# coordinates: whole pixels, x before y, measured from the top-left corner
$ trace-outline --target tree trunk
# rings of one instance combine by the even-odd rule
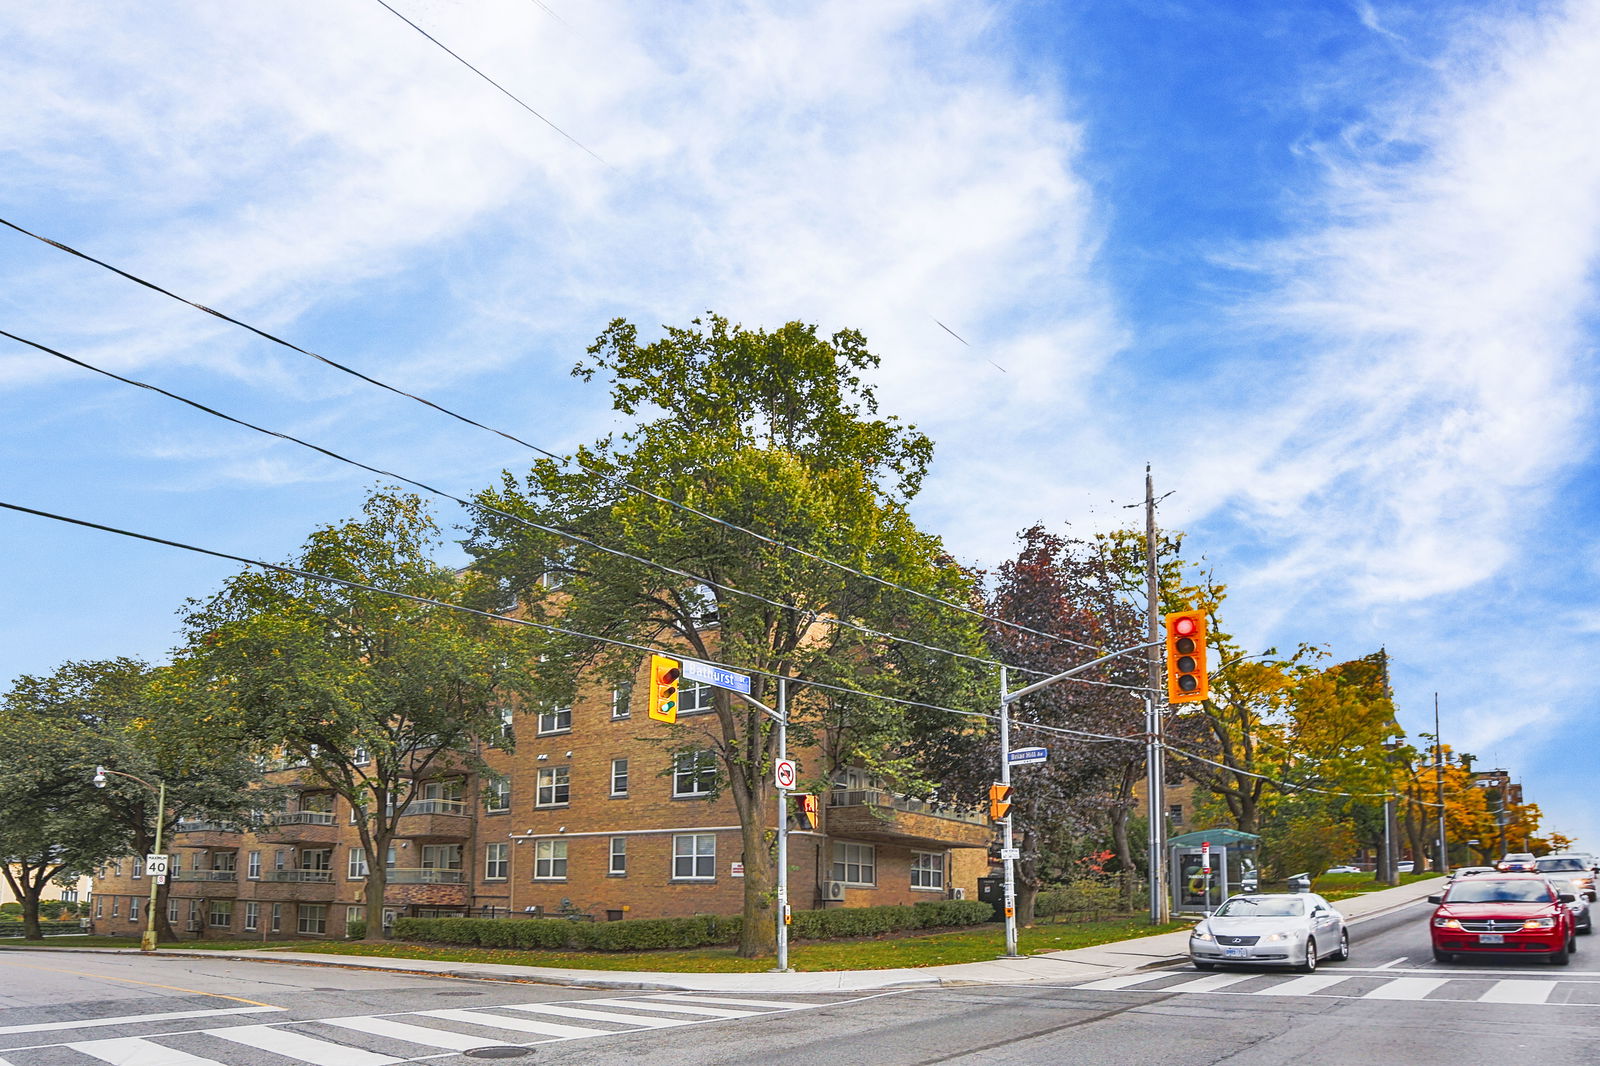
[[[775,808],[775,795],[763,776],[754,783],[754,787],[742,787],[747,783],[735,781],[730,786],[740,818],[743,850],[744,883],[743,912],[738,951],[739,957],[758,958],[775,955],[777,946],[776,923],[776,874],[774,858],[762,814],[770,806]]]
[[[392,834],[380,832],[373,835],[371,854],[367,856],[367,876],[364,894],[366,926],[362,940],[369,943],[382,941],[387,938],[383,925],[383,916],[387,879],[387,866],[388,848],[393,839]]]
[[[177,942],[179,938],[172,926],[169,916],[168,897],[171,887],[170,879],[167,884],[158,886],[157,893],[157,901],[156,926],[158,943],[170,943]]]
[[[1135,905],[1135,895],[1136,867],[1129,836],[1128,827],[1131,805],[1132,787],[1140,772],[1141,766],[1130,762],[1124,766],[1123,775],[1109,812],[1110,826],[1114,849],[1122,871],[1124,905],[1131,910]],[[1148,803],[1151,832],[1154,832],[1155,819],[1163,816]]]
[[[39,909],[40,897],[43,886],[42,882],[26,886],[24,893],[19,900],[23,914],[23,934],[25,940],[42,940],[42,931],[40,926]]]

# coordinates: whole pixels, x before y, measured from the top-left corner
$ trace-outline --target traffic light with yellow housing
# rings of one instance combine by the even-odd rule
[[[681,665],[679,661],[658,655],[651,655],[648,716],[652,719],[673,723],[677,720],[679,681],[681,677]]]
[[[819,797],[814,794],[798,794],[793,797],[793,805],[795,828],[799,830],[817,830],[818,822]]]
[[[1167,694],[1169,704],[1199,702],[1207,699],[1209,694],[1206,655],[1206,616],[1204,611],[1186,611],[1167,615],[1164,620],[1165,636]]]
[[[991,784],[989,791],[989,816],[992,821],[1000,821],[1005,819],[1009,816],[1012,805],[1012,786],[1005,784]]]

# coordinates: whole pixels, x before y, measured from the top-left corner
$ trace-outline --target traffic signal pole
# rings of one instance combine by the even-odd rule
[[[1146,533],[1145,558],[1147,609],[1147,678],[1149,693],[1147,704],[1147,835],[1149,847],[1148,870],[1150,898],[1149,918],[1152,924],[1164,924],[1170,917],[1170,898],[1166,888],[1166,822],[1164,748],[1160,654],[1156,648],[1162,641],[1158,635],[1159,597],[1153,476],[1148,463],[1146,469],[1145,519]]]

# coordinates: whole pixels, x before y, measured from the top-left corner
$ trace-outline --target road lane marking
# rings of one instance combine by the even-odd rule
[[[1381,970],[1390,968],[1396,966],[1410,958],[1407,956],[1402,956],[1380,966],[1376,968]]]
[[[232,1027],[207,1031],[206,1035],[231,1041],[282,1056],[321,1066],[392,1066],[404,1060],[315,1038],[283,1028],[267,1025]]]
[[[647,1003],[662,1000],[695,1003],[703,1003],[715,1005],[746,1006],[777,1010],[794,1010],[800,1005],[765,1000],[730,998],[719,996],[703,996],[689,993],[652,996],[646,998]]]
[[[66,1047],[117,1066],[220,1066],[215,1060],[196,1056],[140,1038],[118,1038],[95,1041],[70,1043]]]
[[[1331,975],[1309,975],[1296,978],[1272,987],[1271,994],[1287,996],[1303,996],[1308,995],[1348,979],[1347,975],[1341,974]]]
[[[1497,982],[1478,998],[1478,1002],[1528,1004],[1545,1004],[1555,987],[1555,982],[1502,980]]]
[[[605,1035],[614,1031],[497,1015],[484,1014],[470,1009],[439,1009],[416,1012],[417,1016],[434,1018],[480,1026],[566,1039]]]
[[[607,1006],[658,1011],[672,1013],[685,1013],[720,1018],[743,1018],[757,1016],[759,1012],[706,1007],[695,1007],[653,1000],[596,999],[581,1001]]]
[[[1422,1000],[1431,992],[1447,984],[1450,979],[1430,978],[1392,978],[1382,985],[1364,994],[1359,998],[1389,1000]]]
[[[68,1022],[35,1023],[0,1027],[0,1035],[42,1032],[154,1021],[197,1018],[269,1012],[283,1012],[286,1008],[266,1006],[247,1007],[169,1012],[101,1018]]]
[[[397,1022],[389,1019],[367,1016],[358,1016],[335,1019],[317,1019],[316,1024],[331,1025],[379,1036],[457,1051],[464,1051],[485,1046],[489,1041],[482,1037],[469,1036],[451,1031]]]
[[[659,1028],[695,1024],[697,1019],[679,1018],[667,1018],[596,1011],[558,1005],[540,1004],[518,1004],[514,1005],[495,1005],[494,1010],[512,1010],[585,1020],[628,1024],[646,1028]]]
[[[1150,982],[1171,975],[1167,973],[1159,973],[1153,974],[1146,972],[1103,979],[1073,987],[1090,990],[1121,990],[1131,986]]]
[[[126,983],[170,990],[239,1002],[259,1007],[270,1007],[270,1005],[241,997],[207,992],[168,985],[88,972],[71,970],[0,960],[0,964],[44,971]]]
[[[1248,980],[1259,975],[1250,973],[1240,974],[1218,974],[1202,977],[1174,986],[1168,986],[1160,991],[1179,991],[1187,993],[1209,992]]]

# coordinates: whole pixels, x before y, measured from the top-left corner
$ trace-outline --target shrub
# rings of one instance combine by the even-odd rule
[[[1121,891],[1116,880],[1110,877],[1082,877],[1065,884],[1041,890],[1035,901],[1035,917],[1040,918],[1057,918],[1067,920],[1091,920],[1120,910],[1122,905]]]
[[[347,937],[353,940],[360,940],[366,937],[367,924],[365,920],[351,920],[346,923]]]

